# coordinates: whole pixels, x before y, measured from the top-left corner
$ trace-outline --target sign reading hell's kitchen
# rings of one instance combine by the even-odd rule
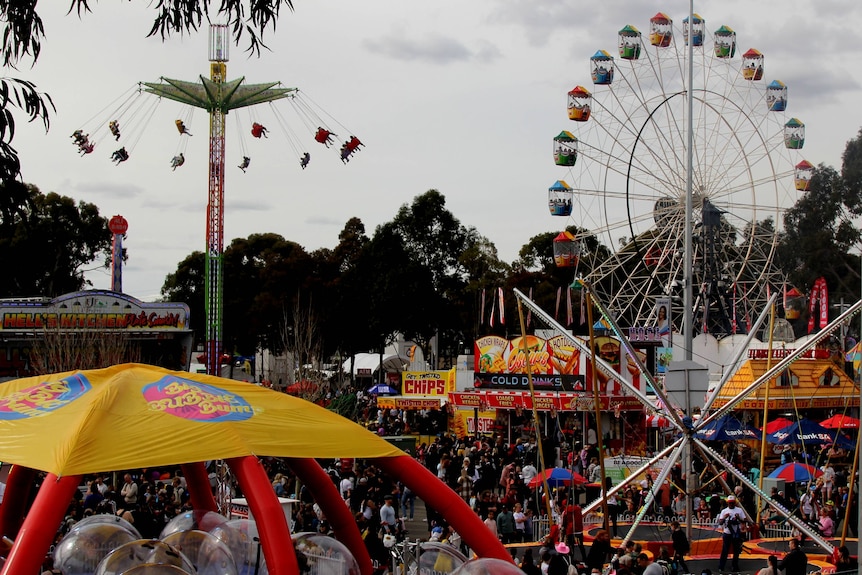
[[[92,330],[158,331],[189,331],[189,307],[183,303],[168,302],[146,303],[122,293],[94,290],[62,295],[52,300],[5,300],[0,303],[0,329],[4,332],[32,332],[36,330],[79,331]]]
[[[509,374],[526,374],[529,362],[529,372],[533,374],[559,374],[572,375],[580,373],[580,350],[563,336],[557,336],[547,340],[531,335],[510,340],[496,336],[487,336],[474,341],[474,371],[484,373]]]

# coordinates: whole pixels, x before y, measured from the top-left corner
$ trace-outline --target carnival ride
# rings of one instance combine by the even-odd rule
[[[657,297],[673,299],[687,282],[695,289],[693,332],[725,335],[757,332],[785,282],[774,262],[783,211],[795,202],[797,192],[807,192],[815,166],[795,157],[804,144],[804,123],[786,116],[789,88],[778,79],[764,86],[764,54],[752,48],[737,58],[736,32],[724,25],[708,35],[703,18],[692,12],[678,29],[663,12],[651,19],[647,43],[635,26],[627,25],[618,32],[619,61],[602,49],[589,58],[594,92],[578,85],[568,93],[568,118],[576,123],[553,138],[554,163],[567,173],[547,190],[550,215],[566,217],[571,225],[554,240],[555,265],[574,269],[574,287],[586,301],[590,341],[579,340],[517,289],[516,296],[541,326],[564,338],[588,359],[586,388],[595,390],[594,405],[599,406],[598,380],[613,381],[642,402],[647,413],[658,413],[670,422],[672,442],[621,482],[584,507],[584,514],[600,510],[607,517],[606,500],[661,461],[666,461],[653,483],[662,486],[674,466],[692,449],[709,465],[714,480],[731,493],[722,473],[731,474],[793,527],[831,554],[834,546],[762,491],[761,486],[705,443],[705,433],[748,395],[773,378],[862,309],[860,301],[764,373],[719,409],[710,409],[714,393],[706,399],[700,419],[692,419],[692,406],[673,403],[628,338],[628,328],[659,324]],[[647,385],[639,387],[594,351],[592,307],[598,307],[602,321],[620,341],[620,355]],[[605,260],[585,249],[591,235],[618,249]],[[624,539],[635,532],[656,497],[651,489]],[[694,235],[690,264],[693,277],[686,278],[686,234]],[[695,213],[685,213],[690,192]],[[656,399],[645,396],[643,389],[655,391]],[[686,221],[694,221],[694,230],[686,230]],[[690,96],[692,114],[685,106]],[[687,485],[685,493],[699,486]]]
[[[479,557],[510,561],[509,555],[462,499],[406,453],[354,423],[309,402],[257,386],[206,375],[172,371],[139,364],[125,364],[98,370],[70,372],[9,381],[0,385],[0,460],[12,465],[0,514],[0,533],[14,541],[0,573],[14,575],[38,572],[66,512],[66,506],[85,475],[113,470],[182,466],[195,512],[183,518],[185,529],[210,530],[203,524],[220,525],[224,520],[204,521],[204,516],[216,517],[216,504],[204,462],[224,459],[232,469],[253,513],[268,573],[275,575],[298,575],[300,571],[291,538],[287,521],[259,457],[284,457],[292,470],[307,487],[335,530],[337,538],[356,561],[361,575],[371,575],[372,563],[355,520],[325,470],[314,459],[365,458],[391,476],[404,482],[424,501],[439,510]],[[82,553],[107,555],[114,548],[85,538],[77,549]],[[159,542],[143,541],[127,550],[132,558],[151,556]],[[48,473],[28,510],[29,492],[39,471]],[[130,541],[110,536],[117,547]],[[356,575],[356,570],[330,572]]]
[[[207,372],[217,375],[222,352],[223,304],[224,196],[226,162],[226,120],[229,112],[234,111],[242,156],[238,167],[244,174],[251,164],[251,154],[246,147],[239,109],[246,108],[251,119],[250,133],[255,139],[268,138],[267,129],[255,110],[256,105],[269,104],[276,121],[303,171],[309,165],[311,156],[285,118],[272,104],[283,99],[292,104],[303,126],[314,138],[328,148],[336,135],[326,122],[323,115],[333,119],[296,88],[283,87],[279,82],[247,84],[244,78],[227,80],[230,35],[225,24],[212,24],[210,28],[209,49],[210,77],[191,82],[162,77],[158,83],[144,82],[117,99],[113,105],[73,133],[73,140],[82,156],[91,155],[99,141],[113,141],[112,146],[120,146],[110,156],[117,166],[130,160],[158,104],[164,99],[176,101],[186,105],[186,109],[175,121],[179,142],[169,165],[173,171],[187,163],[185,153],[191,133],[190,128],[194,109],[199,108],[209,113],[209,158],[207,174],[208,188],[205,275],[205,349]],[[345,129],[346,138],[339,151],[341,162],[346,164],[362,145],[360,140]]]
[[[684,282],[685,199],[687,191],[687,96],[689,89],[688,16],[678,28],[669,16],[659,13],[649,22],[649,34],[644,35],[632,24],[619,29],[617,56],[600,49],[589,59],[593,88],[578,85],[568,93],[568,117],[574,123],[554,139],[554,162],[566,170],[563,181],[550,186],[548,196],[551,215],[567,217],[568,225],[583,231],[573,235],[569,249],[579,253],[566,264],[580,269],[616,317],[626,326],[655,324],[655,296],[677,297]],[[763,85],[764,55],[752,49],[737,57],[736,32],[724,25],[709,34],[704,19],[694,13],[692,26],[693,160],[693,277],[696,331],[723,335],[747,332],[754,315],[765,306],[770,290],[780,289],[785,280],[773,264],[784,210],[792,205],[809,180],[814,167],[796,157],[804,142],[804,124],[786,114],[789,87],[777,80]],[[610,258],[584,249],[587,237],[594,236],[614,251]],[[678,315],[672,319],[681,328]]]

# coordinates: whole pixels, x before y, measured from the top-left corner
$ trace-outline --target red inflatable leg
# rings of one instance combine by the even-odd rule
[[[373,565],[369,554],[355,520],[350,511],[349,507],[344,504],[339,492],[328,475],[314,459],[287,458],[288,465],[297,476],[308,488],[313,497],[320,507],[336,534],[336,538],[346,546],[359,564],[362,575],[370,575],[373,571]]]
[[[0,504],[0,536],[4,536],[14,540],[17,535],[26,511],[26,506],[29,500],[30,491],[37,474],[36,470],[18,465],[13,465],[9,471],[6,488],[2,504]]]
[[[65,476],[60,478],[48,473],[23,524],[7,559],[0,571],[0,575],[18,575],[40,573],[42,565],[64,516],[69,503],[81,480],[81,476]]]
[[[460,496],[414,459],[407,455],[393,457],[382,457],[373,459],[374,463],[390,476],[400,479],[423,501],[438,511],[461,536],[463,541],[480,557],[497,558],[511,562],[512,558],[500,541],[493,535],[474,511],[462,500]]]
[[[193,509],[217,512],[218,508],[212,493],[212,490],[206,468],[203,462],[184,464],[181,467],[186,480],[186,484]]]
[[[260,537],[267,566],[271,575],[299,575],[299,568],[286,519],[270,482],[263,467],[256,457],[251,456],[227,459],[229,465],[236,476],[243,493],[247,499],[250,512],[254,516]]]

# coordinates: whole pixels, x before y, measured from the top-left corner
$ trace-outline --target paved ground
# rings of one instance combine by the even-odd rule
[[[414,515],[412,520],[405,516],[405,523],[408,533],[408,537],[412,540],[419,539],[428,540],[430,533],[427,521],[427,515],[424,503],[417,497],[415,504]]]

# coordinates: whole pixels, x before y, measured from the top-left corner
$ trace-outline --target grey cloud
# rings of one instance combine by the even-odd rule
[[[133,198],[142,195],[145,191],[143,187],[134,184],[126,183],[90,182],[82,182],[72,187],[79,196],[86,197],[90,195],[99,196],[106,196],[114,198]]]
[[[344,226],[344,221],[331,218],[323,216],[313,216],[306,218],[305,223],[320,226]]]
[[[427,36],[423,38],[415,38],[396,35],[389,36],[374,40],[367,39],[362,43],[370,52],[403,61],[420,61],[441,64],[447,64],[455,62],[465,62],[473,60],[486,60],[491,51],[483,46],[477,53],[471,50],[456,39],[442,36]]]
[[[272,206],[269,204],[257,201],[243,200],[234,200],[225,202],[225,209],[233,211],[260,212],[266,212],[271,210]]]

